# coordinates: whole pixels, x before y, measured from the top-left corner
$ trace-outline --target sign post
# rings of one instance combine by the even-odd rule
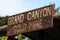
[[[49,5],[41,8],[39,8],[25,12],[17,14],[18,15],[9,16],[8,21],[7,35],[10,36],[16,35],[21,33],[32,32],[30,31],[35,31],[47,28],[53,27],[53,20],[54,6],[53,5]]]

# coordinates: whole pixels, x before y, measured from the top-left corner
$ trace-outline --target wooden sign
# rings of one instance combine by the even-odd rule
[[[7,35],[10,36],[16,35],[21,33],[32,32],[30,31],[35,31],[48,28],[53,27],[53,20],[54,6],[53,5],[49,5],[41,8],[39,8],[25,12],[21,13],[11,16],[9,16],[8,21]]]

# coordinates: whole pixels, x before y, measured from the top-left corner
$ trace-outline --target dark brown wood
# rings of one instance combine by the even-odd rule
[[[43,29],[53,27],[53,18],[54,10],[54,6],[52,5],[48,5],[50,6],[47,6],[33,10],[28,11],[23,13],[11,16],[8,18],[8,23],[7,34],[8,36],[17,35],[17,34],[29,32]]]

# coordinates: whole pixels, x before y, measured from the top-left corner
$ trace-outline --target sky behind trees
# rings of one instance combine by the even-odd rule
[[[59,7],[60,7],[60,0],[0,0],[0,16],[12,15],[16,14],[30,10],[38,8],[51,4],[55,3],[56,8]]]

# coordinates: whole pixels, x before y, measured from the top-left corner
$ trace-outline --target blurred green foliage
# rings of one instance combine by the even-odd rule
[[[18,40],[23,40],[24,38],[24,36],[20,34],[16,37],[18,37]]]
[[[7,25],[8,17],[9,16],[4,16],[6,17],[0,17],[0,26]]]
[[[6,36],[2,36],[1,38],[0,36],[0,40],[7,40],[9,38]]]
[[[58,8],[55,8],[54,13],[59,12],[60,11],[60,7],[56,7]]]

